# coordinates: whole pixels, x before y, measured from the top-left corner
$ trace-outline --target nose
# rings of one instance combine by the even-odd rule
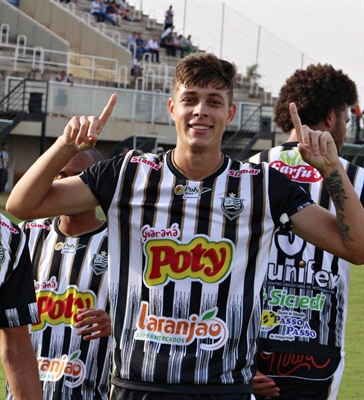
[[[193,111],[193,114],[197,116],[206,116],[208,115],[207,106],[202,102],[198,102],[200,103],[197,103]]]

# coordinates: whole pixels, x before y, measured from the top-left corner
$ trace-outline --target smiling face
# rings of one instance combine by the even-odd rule
[[[168,100],[168,109],[170,114],[176,125],[177,137],[177,146],[181,147],[185,150],[196,151],[215,150],[220,151],[221,140],[225,128],[231,121],[235,115],[236,107],[234,103],[229,104],[228,90],[218,89],[210,85],[204,87],[194,86],[188,87],[181,85],[173,92],[173,97]]]

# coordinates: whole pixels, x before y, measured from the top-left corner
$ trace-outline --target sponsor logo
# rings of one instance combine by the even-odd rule
[[[218,242],[212,242],[203,236],[197,236],[189,242],[185,244],[169,239],[148,240],[144,246],[144,252],[146,256],[146,266],[144,274],[144,281],[147,286],[166,285],[170,279],[175,280],[182,280],[188,278],[197,281],[209,283],[215,283],[223,280],[230,271],[234,249],[233,245],[230,241],[223,239]]]
[[[30,221],[32,222],[27,222],[25,225],[25,229],[30,229],[37,228],[44,229],[50,231],[52,228],[50,226],[40,223],[34,222],[36,221]]]
[[[227,218],[231,221],[238,217],[240,215],[244,208],[243,199],[236,198],[234,193],[230,193],[228,197],[221,198],[222,202],[221,203],[221,207],[224,214]]]
[[[19,231],[12,226],[7,223],[1,219],[1,216],[0,218],[0,226],[5,228],[9,230],[11,232],[15,234],[19,234]]]
[[[334,275],[331,271],[321,270],[315,272],[315,260],[309,260],[304,268],[294,265],[285,264],[287,265],[271,263],[268,264],[267,276],[268,284],[275,285],[281,281],[285,286],[296,287],[300,287],[303,285],[311,285],[312,289],[324,290],[330,292],[336,287],[340,279],[340,275]]]
[[[71,243],[58,242],[55,246],[55,250],[57,251],[61,251],[61,254],[76,254],[77,250],[81,249],[86,247],[86,245],[82,245],[80,244],[76,245]]]
[[[287,294],[287,290],[275,289],[270,292],[271,298],[268,302],[268,306],[279,306],[286,307],[299,308],[302,310],[310,309],[311,310],[322,311],[325,302],[326,296],[321,294],[319,294],[314,297],[293,295],[294,294]]]
[[[280,152],[280,160],[271,161],[269,165],[277,170],[286,176],[291,180],[301,183],[311,183],[320,181],[323,178],[317,170],[317,169],[303,162],[300,153],[296,150],[289,150]]]
[[[278,334],[270,333],[269,338],[273,340],[286,341],[293,341],[297,338],[305,338],[314,339],[317,337],[317,333],[311,328],[308,322],[302,319],[287,317],[281,317],[280,322],[280,326],[285,328],[285,334]]]
[[[210,309],[199,315],[193,314],[187,319],[168,318],[163,316],[148,315],[148,303],[142,301],[137,323],[137,329],[134,335],[135,340],[145,340],[163,344],[187,346],[197,339],[208,339],[213,343],[200,343],[200,348],[204,350],[216,350],[224,346],[228,338],[228,329],[224,321],[216,317],[218,311],[217,307]]]
[[[281,317],[275,312],[267,310],[263,310],[262,314],[261,325],[261,330],[265,331],[269,331],[271,330],[280,323]]]
[[[229,170],[228,172],[228,176],[236,178],[240,178],[241,176],[246,174],[251,175],[258,175],[261,171],[258,169],[244,169],[240,170]]]
[[[148,160],[145,156],[141,155],[142,156],[134,156],[131,158],[131,162],[134,163],[140,163],[145,164],[149,166],[155,170],[159,170],[162,167],[163,163],[161,162],[158,164],[157,164],[152,161]]]
[[[74,326],[77,321],[75,320],[78,314],[77,312],[79,308],[94,308],[96,300],[94,292],[88,291],[84,292],[78,291],[76,286],[69,286],[64,293],[58,293],[53,290],[41,290],[36,293],[36,295],[38,310],[39,322],[32,324],[31,331],[34,332],[42,330],[49,325],[49,326],[63,324],[70,326]]]
[[[141,234],[143,242],[145,242],[150,239],[163,238],[171,237],[173,238],[177,238],[180,236],[180,232],[178,224],[174,223],[170,228],[163,229],[159,229],[153,228],[148,225],[143,226]]]
[[[91,262],[91,267],[96,275],[98,275],[102,274],[106,272],[108,268],[108,257],[106,252],[102,251],[101,253],[93,254]]]
[[[202,194],[203,194],[212,190],[209,188],[203,188],[201,189],[196,187],[192,187],[187,185],[179,185],[175,187],[174,193],[177,195],[182,195],[183,200],[184,199],[193,198],[200,198]]]
[[[64,377],[66,378],[64,382],[65,385],[71,388],[77,387],[84,381],[85,377],[85,366],[80,358],[81,350],[77,350],[69,355],[64,355],[60,358],[53,358],[37,357],[40,380],[45,381],[57,381]],[[68,381],[67,377],[73,379]]]

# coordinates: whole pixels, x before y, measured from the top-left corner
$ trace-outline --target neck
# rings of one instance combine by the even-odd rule
[[[101,227],[104,221],[97,218],[95,210],[90,210],[83,213],[69,216],[65,215],[60,216],[58,222],[58,227],[66,236],[73,237],[79,236],[86,233],[91,232]]]
[[[215,172],[223,165],[224,157],[220,150],[217,151],[212,154],[203,152],[199,153],[192,153],[180,151],[177,148],[173,149],[171,157],[174,167],[186,177],[190,180],[200,181],[211,175]]]

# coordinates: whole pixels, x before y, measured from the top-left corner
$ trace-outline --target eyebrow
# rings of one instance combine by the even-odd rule
[[[211,92],[207,94],[207,96],[212,97],[218,97],[222,99],[224,99],[224,96],[219,92]],[[197,91],[191,90],[187,90],[184,92],[180,94],[183,95],[196,95],[197,93]]]

